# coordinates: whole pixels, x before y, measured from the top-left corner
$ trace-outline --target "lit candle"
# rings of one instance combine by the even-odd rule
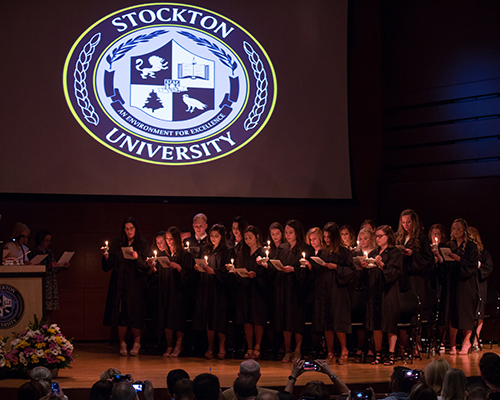
[[[435,243],[438,244],[438,239],[436,235],[434,238]]]
[[[269,258],[269,250],[266,250],[265,254],[266,252],[266,258]]]
[[[108,241],[105,241],[105,247],[108,247]]]
[[[267,246],[270,247],[270,240],[267,241]]]
[[[189,241],[186,242],[187,249],[189,249]]]
[[[357,246],[359,247],[359,239],[357,242]]]
[[[231,259],[231,265],[235,264],[234,263],[234,259]]]
[[[204,258],[208,266],[208,256],[205,256]]]
[[[368,258],[368,252],[366,251],[364,251],[364,254],[365,258]]]
[[[306,259],[305,258],[305,252],[302,253],[302,258]]]
[[[157,250],[154,250],[154,257],[156,260],[157,256]]]

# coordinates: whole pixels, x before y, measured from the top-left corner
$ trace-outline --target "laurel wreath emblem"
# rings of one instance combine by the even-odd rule
[[[201,46],[207,47],[212,54],[219,58],[222,63],[231,69],[231,70],[234,75],[234,71],[237,67],[237,63],[232,61],[232,57],[223,50],[225,49],[220,48],[215,44],[210,42],[206,39],[195,36],[195,35],[185,31],[180,31],[178,33],[187,37],[192,40],[197,44]]]
[[[75,65],[75,69],[73,74],[74,78],[74,92],[79,106],[85,119],[90,123],[97,126],[99,122],[99,117],[95,111],[88,97],[88,93],[86,83],[86,72],[89,68],[89,64],[91,60],[96,47],[101,39],[101,34],[97,33],[87,42],[80,53]]]
[[[120,44],[118,47],[113,49],[110,54],[106,57],[106,61],[110,64],[110,68],[112,67],[112,63],[117,61],[124,57],[125,54],[134,48],[140,43],[144,43],[163,34],[168,33],[168,30],[158,30],[148,34],[140,35],[130,39],[124,43]]]
[[[243,44],[244,51],[247,53],[249,61],[250,61],[256,82],[256,94],[254,100],[254,104],[244,123],[244,127],[246,131],[254,128],[258,123],[267,103],[268,91],[268,82],[266,73],[261,60],[259,56],[248,42],[244,41]]]

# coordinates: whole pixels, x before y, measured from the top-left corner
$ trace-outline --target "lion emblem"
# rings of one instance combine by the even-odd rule
[[[148,58],[148,61],[152,67],[148,68],[141,68],[143,61],[142,59],[136,59],[136,69],[140,72],[143,79],[147,79],[147,77],[155,78],[155,72],[168,69],[167,62],[162,58],[158,56],[154,55]]]

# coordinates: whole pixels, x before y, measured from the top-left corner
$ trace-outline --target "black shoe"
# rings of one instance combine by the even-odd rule
[[[395,360],[395,356],[394,352],[389,352],[389,353],[384,363],[385,366],[389,366],[394,365]]]
[[[381,364],[382,360],[381,362],[381,352],[375,352],[375,356],[373,362],[372,360],[371,365],[376,365]]]

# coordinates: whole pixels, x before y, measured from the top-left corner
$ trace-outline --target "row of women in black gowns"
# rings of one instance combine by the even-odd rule
[[[112,270],[104,324],[143,329],[148,297],[148,281],[152,294],[157,275],[158,327],[182,334],[186,328],[186,320],[192,316],[194,330],[207,330],[209,345],[206,357],[213,357],[213,334],[219,334],[219,358],[225,358],[224,342],[230,318],[245,328],[249,350],[246,356],[259,358],[263,326],[270,322],[275,331],[285,333],[285,362],[292,359],[292,335],[295,335],[295,355],[300,355],[300,347],[308,309],[308,298],[312,297],[312,331],[342,334],[351,333],[351,301],[354,290],[362,290],[366,299],[365,320],[365,331],[374,332],[375,351],[381,351],[381,333],[386,332],[389,336],[389,350],[393,354],[399,318],[399,294],[401,290],[412,290],[423,299],[427,286],[433,286],[429,271],[433,272],[436,284],[441,287],[444,307],[443,321],[451,321],[451,328],[471,330],[474,323],[478,252],[475,243],[467,238],[446,244],[461,259],[452,262],[439,260],[431,251],[429,238],[421,233],[420,225],[415,228],[415,218],[413,225],[418,234],[404,234],[404,229],[395,236],[390,227],[375,229],[376,242],[368,256],[378,260],[375,267],[362,263],[363,270],[356,271],[353,262],[353,252],[341,245],[339,229],[335,223],[327,223],[329,242],[327,246],[316,250],[306,243],[303,227],[297,220],[288,221],[280,241],[269,243],[268,255],[261,246],[262,236],[257,228],[250,226],[242,234],[236,248],[227,247],[224,226],[216,225],[210,231],[207,246],[198,257],[207,256],[208,267],[195,266],[195,258],[177,241],[177,247],[168,247],[157,256],[167,255],[177,267],[157,265],[151,268],[152,249],[145,240],[134,240],[133,245],[139,256],[136,260],[124,259],[121,248],[127,243],[114,241],[109,249],[109,256],[102,269]],[[251,278],[242,278],[232,270],[234,266],[248,270]],[[257,244],[250,249],[243,236],[255,236]],[[276,269],[268,259],[279,259],[284,267],[282,271]],[[326,264],[322,266],[310,257],[316,255]],[[218,235],[220,240],[212,241],[212,234]],[[393,246],[398,242],[405,247],[400,249]],[[182,346],[182,336],[174,345]],[[343,356],[345,346],[340,335]],[[328,346],[329,357],[334,350]],[[440,254],[436,246],[433,252]],[[391,239],[385,242],[384,235]]]

